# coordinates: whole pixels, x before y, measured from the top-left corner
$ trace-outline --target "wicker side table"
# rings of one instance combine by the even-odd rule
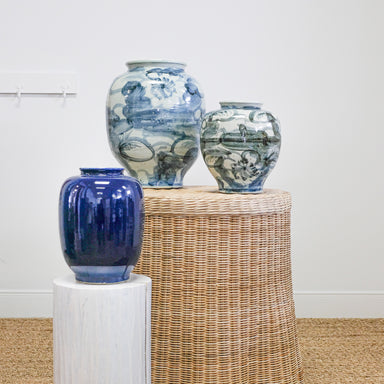
[[[134,272],[147,275],[152,278],[152,384],[298,384],[303,382],[301,361],[298,347],[291,278],[290,247],[290,217],[291,199],[289,193],[276,190],[267,190],[262,195],[236,194],[230,195],[219,193],[212,187],[189,187],[177,190],[145,189],[146,223],[142,256]]]

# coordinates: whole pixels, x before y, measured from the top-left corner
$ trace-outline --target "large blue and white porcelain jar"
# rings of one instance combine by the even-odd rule
[[[90,283],[113,283],[127,280],[141,253],[144,219],[143,191],[140,184],[136,179],[123,175],[123,168],[81,168],[81,175],[72,177],[66,180],[61,189],[59,205],[59,217],[61,244],[65,260],[76,276],[77,280]]]
[[[199,139],[202,120],[205,111],[203,95],[196,81],[184,71],[185,65],[181,63],[162,61],[136,61],[127,63],[128,71],[115,79],[110,89],[107,101],[107,128],[110,146],[116,158],[127,170],[130,175],[138,179],[144,187],[169,188],[175,188],[182,187],[184,175],[198,157]]]
[[[228,102],[220,102],[221,109],[207,113],[203,120],[201,134],[201,149],[205,163],[216,180],[221,192],[234,193],[262,193],[263,185],[267,177],[274,167],[279,155],[281,140],[279,121],[272,113],[262,109],[262,104],[258,103]]]

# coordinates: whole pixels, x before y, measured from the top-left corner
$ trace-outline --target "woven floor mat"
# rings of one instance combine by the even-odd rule
[[[384,319],[298,319],[298,325],[299,343],[300,343],[305,375],[305,384],[384,384]]]
[[[299,340],[302,354],[306,384],[384,384],[384,319],[298,319],[298,326]],[[0,319],[0,384],[53,384],[52,335],[52,319]]]

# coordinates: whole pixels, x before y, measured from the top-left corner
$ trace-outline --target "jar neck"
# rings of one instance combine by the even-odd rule
[[[261,108],[263,104],[261,103],[238,102],[220,102],[220,105],[222,109],[247,109],[254,110],[261,109]]]
[[[119,176],[123,175],[124,168],[80,168],[81,174],[81,176]]]
[[[127,66],[129,70],[133,70],[139,68],[171,68],[175,69],[184,70],[186,64],[178,62],[166,61],[157,60],[154,60],[150,61],[131,61],[126,63]]]

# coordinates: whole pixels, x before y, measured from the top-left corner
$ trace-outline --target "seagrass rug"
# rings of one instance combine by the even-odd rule
[[[384,384],[384,319],[298,319],[298,333],[305,374],[305,384]],[[53,384],[52,332],[52,319],[0,319],[0,384]]]

